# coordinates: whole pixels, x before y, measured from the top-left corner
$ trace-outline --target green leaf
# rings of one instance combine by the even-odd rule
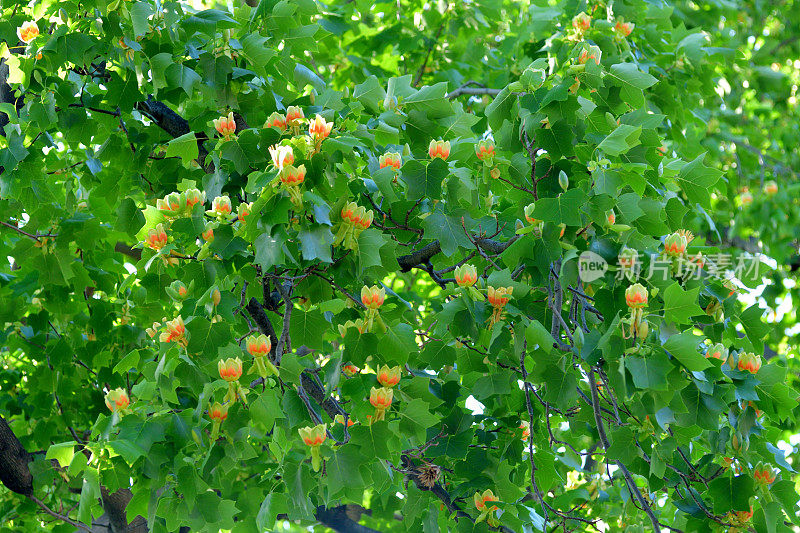
[[[680,287],[678,283],[674,282],[664,291],[664,306],[665,318],[677,324],[688,324],[692,316],[700,315],[704,312],[697,304],[700,287],[686,291]]]
[[[737,476],[731,476],[727,475],[713,480],[709,485],[709,492],[713,500],[713,509],[716,514],[724,514],[730,511],[750,511],[749,497],[753,495],[753,481],[750,475],[744,474]]]
[[[438,239],[440,243],[442,251],[445,256],[450,257],[457,251],[459,247],[469,248],[473,246],[466,234],[460,220],[448,215],[444,214],[441,210],[437,209],[422,221],[422,226],[425,231],[425,238]]]
[[[437,198],[441,196],[442,192],[442,182],[448,174],[448,170],[447,163],[438,158],[426,164],[413,160],[409,161],[404,164],[401,169],[401,178],[408,186],[408,194],[410,200],[416,200],[426,196],[432,198]]]
[[[130,235],[136,235],[145,223],[145,218],[142,212],[132,198],[125,198],[120,203],[116,211],[117,219],[115,229]]]
[[[636,127],[626,124],[621,124],[600,142],[597,149],[611,156],[618,156],[626,152],[632,148],[640,144],[639,137],[642,131],[641,127]]]
[[[400,430],[406,435],[415,439],[419,443],[425,442],[425,430],[433,426],[439,422],[439,418],[434,415],[429,411],[427,403],[421,399],[415,398],[401,405],[400,410]]]
[[[576,187],[565,192],[554,198],[542,198],[535,203],[534,211],[532,216],[545,222],[551,222],[557,224],[564,224],[572,226],[578,226],[582,225],[580,209],[586,201],[586,196],[584,192]]]
[[[298,238],[300,242],[302,255],[305,260],[310,261],[317,259],[328,263],[332,262],[331,252],[331,245],[335,239],[328,226],[319,226],[311,230],[303,230],[298,233]]]
[[[675,179],[690,201],[701,204],[705,208],[709,210],[710,206],[709,193],[708,189],[714,186],[722,175],[722,171],[703,166],[703,161],[706,153],[702,153],[693,160],[682,167],[678,175]]]
[[[407,109],[410,114],[413,111],[417,110],[425,114],[428,119],[435,120],[450,115],[452,111],[451,103],[446,99],[447,89],[447,82],[441,82],[431,86],[424,86],[416,93],[407,97],[403,101],[403,107]]]
[[[672,356],[682,363],[684,367],[691,371],[700,371],[712,366],[704,356],[699,353],[698,346],[702,339],[693,335],[691,330],[678,334],[670,336],[663,345],[664,349]]]
[[[535,344],[546,353],[549,354],[552,350],[555,341],[550,332],[536,319],[530,321],[526,329],[525,334],[526,340],[532,348]]]
[[[606,76],[610,80],[613,85],[619,86],[622,99],[632,107],[636,107],[643,106],[645,101],[642,90],[648,88],[656,83],[657,79],[650,75],[639,70],[636,64],[630,63],[619,63],[611,66]]]
[[[327,322],[319,311],[313,310],[305,312],[300,309],[296,308],[292,312],[290,324],[290,334],[293,344],[297,346],[305,345],[313,349],[322,349],[324,345],[323,340],[324,333],[330,328],[330,324]]]
[[[625,365],[631,374],[636,387],[642,389],[667,390],[667,382],[666,377],[674,367],[664,353],[655,352],[643,357],[629,356],[624,359]]]
[[[63,468],[67,468],[70,464],[74,456],[75,441],[63,442],[65,443],[54,444],[49,447],[46,454],[45,459],[50,460],[54,459],[58,461],[59,465]]]
[[[199,157],[199,151],[196,137],[194,132],[190,132],[181,136],[171,140],[167,145],[166,154],[167,157],[180,157],[185,166],[187,165]]]

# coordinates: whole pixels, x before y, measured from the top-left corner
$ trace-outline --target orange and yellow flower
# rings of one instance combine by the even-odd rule
[[[451,148],[449,141],[435,140],[431,140],[429,146],[428,153],[431,159],[438,158],[445,160],[449,157]]]
[[[215,402],[209,409],[209,418],[213,421],[217,423],[221,423],[227,419],[228,413],[228,408],[227,404],[220,404],[219,402]]]
[[[242,362],[240,358],[236,357],[237,358],[229,358],[225,360],[220,360],[218,363],[218,370],[221,378],[229,382],[237,381],[242,376]]]
[[[270,352],[272,345],[271,338],[264,334],[259,334],[261,335],[248,337],[246,341],[246,351],[255,357],[261,357],[266,355]]]
[[[493,505],[489,508],[486,503],[489,502],[500,501],[493,493],[492,489],[488,489],[482,493],[478,492],[474,493],[474,502],[476,509],[482,512],[493,511],[498,509],[498,507]]]
[[[633,309],[640,309],[646,307],[648,302],[648,293],[646,288],[639,282],[628,287],[625,292],[626,305]]]
[[[309,134],[317,145],[329,136],[332,129],[333,123],[331,122],[327,122],[321,115],[317,114],[314,120],[309,123]]]
[[[391,167],[396,170],[400,168],[402,163],[401,156],[398,152],[388,152],[379,156],[379,168]]]
[[[759,370],[761,366],[761,360],[760,356],[755,354],[751,352],[740,353],[738,359],[738,370],[743,371],[747,371],[752,374],[756,374]]]
[[[112,413],[123,411],[129,406],[130,402],[128,395],[125,389],[121,388],[117,388],[109,391],[105,396],[105,404]]]
[[[287,118],[282,114],[274,112],[267,118],[264,127],[270,127],[275,128],[282,132],[285,131],[287,124]]]
[[[385,297],[385,288],[379,288],[375,285],[368,287],[365,285],[361,290],[361,302],[369,309],[378,309],[384,303]]]
[[[455,269],[454,275],[456,282],[459,287],[472,287],[477,281],[477,271],[474,265],[468,264],[464,264]]]
[[[222,138],[228,139],[234,134],[236,130],[236,126],[235,121],[233,116],[233,112],[229,112],[227,116],[222,116],[212,121],[215,128],[218,133],[224,137]]]
[[[17,34],[20,40],[27,44],[34,40],[39,34],[39,30],[38,26],[35,21],[25,21],[21,26],[17,28]]]
[[[401,378],[401,366],[388,367],[388,365],[383,365],[377,369],[377,379],[383,387],[391,388],[397,385]]]
[[[168,238],[163,226],[163,224],[159,223],[153,228],[149,230],[145,241],[147,246],[152,249],[157,251],[162,249],[167,243]]]

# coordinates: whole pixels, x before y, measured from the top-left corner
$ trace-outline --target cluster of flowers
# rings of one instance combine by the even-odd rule
[[[333,243],[334,246],[341,244],[346,248],[354,251],[358,249],[358,239],[361,232],[370,227],[373,221],[374,215],[373,210],[366,210],[363,206],[359,206],[354,202],[350,201],[341,209],[341,222]]]

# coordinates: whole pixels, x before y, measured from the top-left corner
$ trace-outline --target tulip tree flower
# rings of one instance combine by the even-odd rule
[[[391,388],[395,386],[399,383],[401,376],[401,366],[388,367],[388,365],[383,365],[377,369],[377,379],[383,387]]]
[[[184,347],[185,348],[188,343],[185,334],[185,325],[181,316],[179,316],[174,319],[165,323],[166,330],[162,332],[159,338],[161,342],[174,342]]]
[[[319,471],[321,466],[321,458],[319,448],[326,439],[326,424],[319,424],[313,427],[306,426],[298,429],[298,431],[304,443],[311,448],[310,449],[312,458],[312,466],[315,472]]]
[[[573,28],[579,32],[583,32],[589,29],[591,26],[592,19],[591,16],[584,12],[581,12],[572,19],[571,23]]]
[[[247,352],[251,354],[254,358],[254,366],[250,373],[257,373],[261,378],[265,379],[272,375],[278,377],[280,373],[277,367],[273,364],[268,355],[272,347],[272,343],[270,337],[264,334],[257,336],[251,336],[247,338],[246,343]]]
[[[475,521],[476,524],[488,518],[487,522],[491,525],[496,525],[491,514],[499,508],[495,505],[486,505],[499,500],[493,493],[492,489],[488,489],[482,493],[478,492],[474,494],[473,500],[476,508],[480,513],[479,517]]]
[[[397,171],[401,166],[401,154],[394,152],[388,152],[379,156],[379,168],[384,169],[382,168],[390,167]]]
[[[451,148],[449,141],[431,140],[429,146],[428,153],[431,159],[440,158],[445,160],[449,157]]]
[[[222,116],[212,121],[217,132],[226,140],[230,140],[236,130],[236,124],[233,116],[233,112],[229,112],[227,116]]]
[[[287,118],[282,114],[275,112],[273,112],[266,121],[264,125],[265,128],[270,127],[277,129],[283,133],[286,129],[287,125]]]
[[[311,137],[315,147],[315,151],[319,151],[322,141],[328,137],[332,129],[333,123],[327,121],[321,116],[317,114],[314,120],[309,123],[309,134]]]
[[[485,165],[491,166],[493,163],[493,159],[495,155],[495,143],[491,140],[480,140],[476,146],[476,155],[479,160],[483,161]]]
[[[746,371],[752,374],[756,374],[759,370],[761,366],[761,357],[751,352],[739,353],[737,368],[741,371]]]
[[[362,304],[365,306],[366,310],[365,324],[364,325],[366,331],[372,331],[372,328],[376,321],[383,329],[385,326],[380,318],[378,309],[383,305],[385,298],[385,288],[380,288],[376,285],[369,287],[365,285],[362,287],[360,296]]]
[[[370,396],[369,400],[372,406],[375,407],[375,413],[371,420],[373,422],[383,420],[385,419],[385,412],[391,405],[393,398],[393,389],[385,387],[378,388],[372,387],[370,391]]]
[[[359,206],[354,202],[350,201],[341,209],[341,221],[333,242],[333,246],[343,245],[346,248],[354,251],[358,250],[358,238],[363,231],[371,226],[374,218],[374,214],[372,210],[366,210],[363,206]]]
[[[242,362],[240,358],[236,357],[218,361],[218,370],[221,378],[228,382],[229,388],[224,399],[224,403],[235,402],[237,397],[241,399],[243,403],[246,403],[246,390],[240,385],[239,380],[243,372],[242,367]]]
[[[125,389],[121,388],[117,388],[109,391],[105,396],[105,404],[112,413],[118,413],[123,414],[126,412],[130,402],[128,395]]]
[[[490,329],[498,322],[502,319],[503,309],[508,302],[512,294],[513,290],[513,286],[496,288],[489,285],[488,290],[487,299],[492,307],[493,309],[493,313],[489,320],[489,327]]]
[[[228,405],[215,402],[209,409],[209,418],[213,421],[211,436],[211,442],[213,443],[217,438],[220,426],[226,419],[228,415]]]
[[[306,167],[302,163],[298,168],[290,164],[282,168],[279,174],[279,179],[287,192],[292,203],[298,208],[302,206],[302,193],[299,187],[304,183],[306,172]]]
[[[286,124],[292,128],[292,132],[295,136],[299,134],[300,122],[305,119],[304,112],[300,107],[296,106],[289,106],[286,111]]]
[[[627,288],[625,292],[626,303],[631,311],[631,316],[622,320],[620,324],[622,328],[624,338],[642,338],[646,337],[649,330],[649,326],[643,326],[643,318],[644,314],[643,309],[647,306],[648,300],[648,291],[641,283],[635,283]],[[625,327],[626,323],[630,325],[630,330],[626,334]]]
[[[759,487],[765,488],[773,483],[776,478],[776,473],[775,469],[771,464],[759,462],[753,471],[753,477]]]
[[[767,195],[772,196],[778,192],[778,187],[777,183],[773,180],[769,180],[764,183],[764,190]]]
[[[167,243],[168,237],[164,228],[163,224],[159,223],[153,228],[149,229],[145,242],[148,247],[156,251],[161,250]]]
[[[25,21],[21,26],[17,28],[17,35],[20,40],[27,44],[34,40],[39,34],[39,29],[35,21]]]

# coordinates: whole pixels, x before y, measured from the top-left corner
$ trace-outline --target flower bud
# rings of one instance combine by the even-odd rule
[[[287,124],[287,118],[282,114],[275,112],[273,112],[268,118],[263,127],[271,127],[277,129],[282,132],[285,131]]]
[[[562,169],[559,173],[558,180],[559,184],[562,189],[563,190],[567,190],[569,186],[569,180],[567,175]]]
[[[211,300],[214,306],[218,306],[221,300],[221,294],[218,288],[214,288],[211,292]]]
[[[167,243],[168,238],[163,226],[160,222],[153,228],[148,231],[145,243],[150,248],[157,251],[162,249]]]
[[[629,307],[633,309],[638,309],[646,307],[648,302],[648,293],[646,288],[641,283],[637,283],[627,287],[625,294],[626,302]]]
[[[175,280],[168,288],[168,293],[174,298],[178,300],[184,299],[188,294],[188,289],[184,283],[179,280]]]
[[[348,376],[352,377],[360,372],[359,368],[352,364],[347,364],[342,367],[343,372]],[[346,332],[347,326],[346,324],[344,327]],[[338,327],[343,328],[342,324]],[[352,325],[352,322],[349,323]]]
[[[429,146],[428,152],[431,159],[438,158],[445,160],[449,157],[450,153],[451,146],[449,141],[435,140],[431,140]]]
[[[613,210],[613,209],[606,212],[606,220],[609,226],[610,225],[614,225],[616,220],[616,216]]]
[[[212,121],[216,131],[226,139],[230,138],[235,132],[236,128],[235,120],[233,116],[233,112],[229,112],[227,116],[222,116]]]
[[[288,106],[286,113],[286,122],[291,125],[295,125],[298,121],[304,118],[304,112],[300,107],[296,106]]]
[[[493,493],[492,489],[488,489],[482,493],[478,492],[474,493],[474,503],[477,509],[482,512],[497,510],[498,509],[497,505],[487,509],[487,502],[499,501],[498,499]]]
[[[455,280],[459,287],[472,287],[477,281],[477,272],[475,267],[470,264],[465,264],[455,268]]]
[[[252,203],[242,203],[238,206],[237,213],[237,217],[240,222],[244,223],[246,217],[250,215],[252,207]]]
[[[773,180],[769,180],[764,183],[764,190],[767,195],[771,196],[777,193],[778,191],[778,187],[777,183]]]
[[[384,303],[385,297],[385,290],[382,286],[380,289],[375,285],[371,287],[364,286],[361,291],[361,302],[369,309],[378,309]]]
[[[629,22],[625,22],[620,20],[615,23],[614,29],[620,36],[625,37],[629,36],[632,32],[635,26],[634,24]]]
[[[17,35],[19,39],[25,43],[29,43],[36,38],[40,34],[39,29],[35,21],[25,21],[21,26],[17,28]]]
[[[496,289],[492,286],[489,286],[487,298],[491,306],[497,309],[502,309],[508,302],[513,291],[513,286],[505,287],[500,287]]]
[[[756,482],[760,486],[765,487],[773,483],[776,478],[776,472],[772,465],[768,463],[762,463],[760,461],[754,469],[753,476]]]
[[[402,160],[400,154],[395,152],[388,152],[379,157],[379,168],[391,167],[396,170],[400,168]]]
[[[306,169],[304,164],[302,164],[298,167],[291,165],[284,167],[280,175],[280,181],[287,187],[296,187],[303,184],[306,173]]]
[[[591,16],[584,12],[582,12],[572,18],[572,27],[577,30],[582,32],[588,30],[591,26],[592,19]]]
[[[741,205],[746,207],[752,204],[753,200],[753,195],[749,191],[745,191],[740,195],[740,199]]]
[[[706,358],[712,358],[720,360],[724,362],[728,356],[728,350],[722,343],[718,343],[708,348],[706,354]]]
[[[526,442],[530,436],[530,425],[529,421],[525,420],[523,420],[518,428],[522,429],[522,438],[521,436],[522,441]]]
[[[270,153],[273,165],[280,171],[284,169],[285,166],[293,164],[295,160],[291,146],[276,145],[269,148],[269,153]]]
[[[109,391],[105,396],[105,401],[106,405],[112,413],[123,411],[129,406],[130,402],[128,395],[125,389],[121,388],[117,388]]]
[[[332,129],[333,123],[326,122],[324,118],[318,114],[317,114],[314,120],[309,123],[309,134],[316,143],[319,143],[328,137]]]
[[[641,320],[636,327],[636,335],[638,339],[646,339],[649,332],[649,326],[647,320]]]
[[[740,353],[738,359],[738,364],[737,368],[741,371],[747,371],[752,374],[756,374],[759,370],[761,366],[761,360],[760,356],[750,352],[745,353]]]
[[[217,196],[212,202],[212,213],[219,216],[222,216],[231,214],[232,210],[231,202],[229,196]]]
[[[242,362],[239,357],[234,358],[229,358],[226,360],[220,360],[218,363],[218,370],[221,378],[229,382],[237,381],[242,376]]]
[[[624,245],[618,256],[618,262],[619,266],[626,269],[630,269],[634,267],[638,258],[638,252]]]
[[[369,401],[377,410],[384,411],[390,407],[393,399],[393,389],[384,387],[379,388],[371,387]]]
[[[673,257],[677,257],[682,255],[685,253],[687,246],[687,238],[678,232],[676,232],[669,235],[665,238],[664,250],[667,255]]]
[[[264,334],[260,334],[259,336],[251,336],[246,339],[246,351],[255,357],[262,357],[267,355],[271,350],[272,345],[270,337]]]
[[[399,383],[401,375],[401,366],[390,367],[383,365],[377,369],[377,379],[382,386],[390,388],[393,387]]]
[[[490,172],[490,176],[494,179],[499,179],[501,175],[500,169],[496,167],[494,168],[492,168]]]
[[[483,161],[487,164],[491,164],[495,155],[495,143],[491,140],[480,140],[476,146],[476,155],[479,160]],[[448,151],[449,154],[449,148]]]
[[[228,408],[227,404],[223,405],[216,401],[209,409],[209,416],[212,421],[219,423],[225,421],[228,415]]]

